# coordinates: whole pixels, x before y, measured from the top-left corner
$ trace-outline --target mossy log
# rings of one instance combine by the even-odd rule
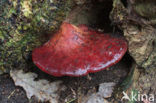
[[[0,74],[8,71],[13,68],[22,68],[26,67],[31,58],[31,53],[32,49],[38,46],[46,40],[43,36],[44,35],[57,29],[57,28],[60,24],[66,17],[68,13],[74,4],[71,0],[19,0],[12,0],[14,1],[8,0],[1,0],[0,3],[0,55]]]

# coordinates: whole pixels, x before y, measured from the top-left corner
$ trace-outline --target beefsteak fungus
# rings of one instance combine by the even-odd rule
[[[127,50],[127,41],[122,38],[116,37],[110,36],[112,35],[102,33],[94,30],[89,29],[88,27],[84,25],[80,25],[77,27],[73,25],[66,22],[64,22],[61,26],[59,31],[46,43],[42,46],[33,50],[32,57],[34,63],[43,71],[51,75],[59,77],[62,76],[81,76],[89,74],[87,73],[92,73],[97,72],[101,70],[103,70],[117,63],[123,56]]]

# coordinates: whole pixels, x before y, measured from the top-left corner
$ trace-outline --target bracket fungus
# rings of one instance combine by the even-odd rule
[[[33,50],[32,57],[34,64],[38,66],[41,70],[51,75],[59,77],[64,76],[83,76],[89,74],[87,73],[92,73],[100,71],[105,69],[117,63],[123,56],[127,50],[127,42],[123,38],[111,36],[112,35],[102,33],[88,28],[86,25],[82,25],[76,26],[66,22],[63,22],[61,26],[59,31],[46,43],[42,46]]]

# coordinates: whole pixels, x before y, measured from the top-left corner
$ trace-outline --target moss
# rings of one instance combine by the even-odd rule
[[[45,40],[46,39],[43,39],[44,34],[48,33],[57,29],[61,22],[63,21],[70,10],[70,9],[74,4],[69,0],[65,1],[61,0],[21,0],[16,0],[12,1],[6,0],[2,0],[2,2],[0,5],[1,10],[0,13],[0,41],[1,45],[0,50],[0,73],[9,71],[11,67],[12,68],[23,68],[27,66],[27,62],[30,60],[31,56],[31,51],[36,47],[42,44]]]
[[[126,9],[120,0],[114,0],[113,3],[113,8],[110,14],[110,19],[113,20],[111,21],[115,23],[116,22],[120,23],[118,22],[124,22],[126,17],[127,17],[128,14],[127,13]]]
[[[21,2],[21,9],[23,13],[24,16],[28,18],[31,18],[32,16],[32,0],[26,0],[28,1],[24,0]]]

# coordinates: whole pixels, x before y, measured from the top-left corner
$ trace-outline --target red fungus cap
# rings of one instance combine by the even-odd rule
[[[90,29],[86,26],[84,25],[80,25],[77,27],[73,25],[66,22],[64,22],[61,26],[60,30],[46,43],[42,46],[33,50],[32,57],[34,63],[43,71],[51,75],[56,76],[81,76],[89,74],[87,73],[92,73],[97,72],[101,70],[103,70],[117,63],[123,56],[127,50],[127,42],[122,38],[114,37],[108,34],[104,34]]]

